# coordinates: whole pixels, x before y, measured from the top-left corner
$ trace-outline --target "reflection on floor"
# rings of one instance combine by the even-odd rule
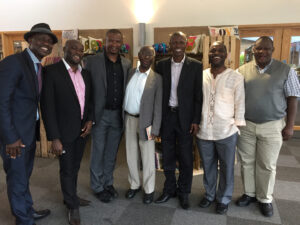
[[[245,208],[236,207],[232,202],[226,215],[216,215],[214,205],[207,209],[202,209],[197,206],[204,192],[202,184],[202,175],[194,176],[192,192],[190,196],[191,206],[190,210],[181,210],[177,199],[172,199],[167,203],[158,205],[153,203],[145,206],[142,202],[142,192],[138,193],[134,199],[130,200],[125,199],[124,195],[128,188],[127,173],[127,168],[125,156],[124,143],[122,143],[119,151],[116,169],[114,174],[115,180],[115,186],[120,195],[119,198],[110,203],[106,204],[102,203],[94,196],[89,187],[89,150],[86,151],[82,164],[80,172],[78,189],[79,195],[92,201],[92,205],[80,209],[82,222],[82,225],[197,225],[237,225],[241,224],[246,225],[269,225],[278,224],[291,225],[300,224],[300,149],[300,139],[292,139],[291,141],[284,143],[278,162],[277,177],[275,189],[274,216],[270,218],[266,218],[261,215],[257,205],[253,204]],[[36,158],[34,170],[31,180],[31,190],[34,200],[36,209],[49,208],[52,212],[50,216],[40,221],[37,221],[37,225],[64,225],[68,224],[66,214],[66,210],[62,203],[62,199],[58,175],[58,161],[55,159],[48,159]],[[6,193],[5,176],[2,168],[0,172],[0,225],[14,225],[14,219],[11,215]],[[242,186],[239,167],[237,164],[235,172],[236,176],[233,200],[236,200],[242,193]],[[155,197],[159,195],[162,189],[164,178],[163,173],[158,172],[156,179],[156,190]],[[2,167],[2,159],[0,165]]]

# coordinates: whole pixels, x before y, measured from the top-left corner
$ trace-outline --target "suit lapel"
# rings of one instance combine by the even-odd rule
[[[188,66],[190,62],[189,58],[186,56],[182,69],[180,75],[177,88],[177,94],[178,92],[178,88],[180,88],[182,84],[182,82],[187,78],[185,78],[188,74],[188,70],[189,66]]]
[[[169,58],[166,62],[166,74],[165,72],[166,76],[165,79],[167,87],[166,88],[167,91],[168,89],[167,94],[167,98],[169,102],[171,87],[171,58]]]
[[[150,72],[146,80],[146,81],[143,92],[141,99],[141,104],[144,100],[145,93],[147,92],[148,88],[149,89],[153,86],[151,85],[154,77],[154,74],[151,68],[150,71]]]
[[[123,79],[124,77],[123,81],[124,79],[123,83],[124,85],[123,86],[123,90],[125,90],[127,82],[127,79],[128,75],[126,69],[126,63],[124,59],[120,56],[121,58],[121,63],[124,76]]]
[[[89,95],[88,95],[87,91],[90,89],[89,84],[87,80],[86,73],[84,69],[83,69],[81,73],[85,84],[85,96],[84,111],[84,116],[86,113],[86,109],[88,102]]]
[[[63,72],[61,74],[67,85],[70,89],[73,95],[76,99],[76,100],[78,103],[79,106],[79,101],[77,96],[76,91],[70,76],[69,73],[66,68],[62,60],[59,63],[60,69],[59,67],[59,71]]]
[[[132,69],[130,69],[130,71],[128,75],[128,78],[126,84],[126,88],[128,84],[129,83],[131,78],[132,78],[136,71],[136,68]]]
[[[32,89],[35,97],[38,99],[38,84],[37,77],[33,63],[32,58],[31,60],[30,56],[26,50],[25,49],[22,53],[23,61],[24,62],[26,66],[24,67],[26,70],[25,74],[26,74],[30,84],[31,84]]]
[[[106,63],[104,53],[100,53],[102,54],[99,54],[99,61],[98,59],[99,63],[98,61],[99,64],[101,77],[98,78],[103,79],[105,88],[106,91],[107,89],[107,80],[106,65],[105,65]]]

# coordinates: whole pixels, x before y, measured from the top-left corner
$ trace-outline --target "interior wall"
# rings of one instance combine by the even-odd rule
[[[128,28],[132,27],[134,30],[134,55],[136,56],[139,48],[138,43],[138,22],[146,22],[146,44],[153,44],[153,27],[193,26],[216,25],[262,24],[283,23],[300,23],[300,0],[254,0],[250,1],[232,0],[191,0],[187,1],[177,0],[78,0],[54,0],[50,1],[32,0],[0,0],[0,31],[6,31],[29,30],[32,25],[39,22],[45,22],[49,23],[52,29],[59,30],[79,28],[79,29]],[[135,12],[137,6],[141,6],[139,12],[153,14],[145,21],[139,21]]]

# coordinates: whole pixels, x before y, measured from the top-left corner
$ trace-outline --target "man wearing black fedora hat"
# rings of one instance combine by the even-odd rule
[[[30,46],[22,52],[7,57],[0,62],[0,151],[3,161],[3,166],[6,173],[7,189],[8,197],[13,215],[15,216],[17,225],[33,225],[36,219],[40,219],[50,214],[50,210],[35,211],[33,208],[33,203],[29,188],[29,180],[32,172],[36,145],[36,136],[38,133],[36,128],[39,123],[39,118],[38,105],[42,82],[41,74],[42,70],[41,63],[42,58],[50,54],[53,46],[58,41],[56,36],[51,30],[48,24],[40,23],[33,26],[29,32],[25,33],[24,38]]]

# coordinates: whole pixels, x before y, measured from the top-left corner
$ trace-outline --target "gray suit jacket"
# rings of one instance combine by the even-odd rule
[[[104,53],[101,53],[96,55],[87,57],[87,59],[85,65],[86,70],[90,72],[92,80],[93,92],[94,105],[95,113],[95,121],[96,125],[100,121],[105,107],[107,94],[107,81],[105,61]],[[125,91],[126,84],[127,82],[127,78],[129,70],[131,67],[131,62],[127,59],[121,56],[121,62],[123,70],[124,76],[124,93]]]
[[[156,73],[151,69],[146,81],[140,104],[139,123],[139,129],[140,139],[146,140],[146,130],[145,130],[148,126],[152,125],[152,131],[151,129],[152,134],[158,136],[159,134],[161,124],[162,112],[162,79],[160,75]],[[134,74],[137,68],[130,70],[127,84]]]

